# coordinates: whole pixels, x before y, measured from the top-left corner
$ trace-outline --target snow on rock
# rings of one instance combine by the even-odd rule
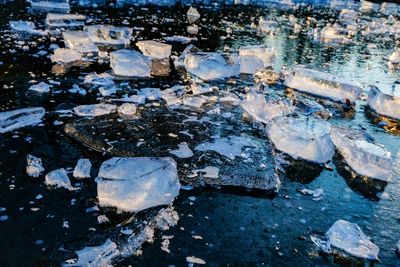
[[[275,59],[276,53],[274,50],[270,49],[263,45],[254,45],[248,46],[240,47],[239,51],[240,73],[249,74],[254,74],[258,71],[273,65]]]
[[[102,45],[121,46],[125,46],[125,47],[129,46],[132,35],[132,29],[125,27],[117,27],[105,25],[93,25],[85,27],[88,33],[89,38],[96,44]]]
[[[53,86],[45,83],[46,82],[41,82],[38,84],[32,85],[29,89],[29,90],[34,91],[40,93],[46,93],[50,92],[50,88]]]
[[[131,103],[125,103],[118,107],[118,114],[124,117],[131,117],[135,116],[137,108],[136,105],[135,105]]]
[[[367,103],[368,101],[368,106],[372,109],[377,113],[383,116],[389,117],[395,119],[400,120],[400,85],[396,83],[391,87],[379,87],[372,86],[369,93]]]
[[[331,132],[331,138],[336,147],[343,157],[346,163],[358,174],[385,181],[389,181],[393,163],[390,152],[385,147],[370,140],[362,131],[349,128],[332,127]]]
[[[120,50],[110,53],[110,65],[115,75],[126,77],[151,77],[151,60],[149,57],[142,55],[140,52],[132,50],[124,49]]]
[[[84,159],[79,159],[76,166],[75,167],[73,173],[73,177],[82,179],[83,178],[90,178],[90,173],[92,165],[89,159],[86,159],[82,158]]]
[[[76,62],[81,60],[82,59],[82,55],[76,50],[72,49],[59,48],[55,50],[54,51],[54,55],[51,56],[52,63],[53,62],[60,63],[64,63],[66,64]]]
[[[291,72],[286,76],[285,80],[284,85],[298,91],[320,97],[328,98],[332,100],[337,101],[343,102],[348,98],[353,104],[358,99],[362,91],[360,87],[347,83],[343,82],[343,80],[331,74],[305,68],[301,66],[298,66],[293,68]]]
[[[162,205],[170,205],[179,192],[180,185],[175,161],[171,158],[167,157],[163,158],[152,158],[140,157],[136,158],[130,157],[123,158],[115,157],[102,163],[96,182],[97,181],[98,198],[100,206],[107,207],[114,207],[121,211],[130,212],[137,212],[152,207]]]
[[[318,120],[312,117],[307,117],[302,116],[298,117],[280,117],[271,121],[267,126],[267,133],[271,141],[277,149],[287,154],[296,159],[298,158],[321,164],[331,160],[335,152],[335,148],[330,136],[330,125],[327,121]]]
[[[117,106],[115,105],[102,103],[102,104],[82,105],[78,106],[73,109],[74,113],[79,116],[83,116],[92,117],[101,116],[113,113],[117,110]]]
[[[63,36],[66,47],[70,49],[73,49],[83,54],[94,53],[98,54],[98,49],[97,47],[92,40],[88,37],[88,33],[85,31],[69,31],[67,32],[63,32]]]
[[[27,160],[26,171],[29,176],[34,177],[39,177],[45,169],[43,167],[41,158],[36,157],[29,154],[27,156]]]
[[[64,168],[54,170],[48,173],[45,177],[45,184],[49,186],[53,186],[57,188],[63,188],[67,189],[71,191],[75,190],[75,189],[71,184],[70,180]]]
[[[228,78],[239,75],[240,70],[237,56],[233,55],[225,55],[215,52],[202,52],[190,53],[190,52],[185,55],[184,60],[184,65],[187,71],[205,81]]]
[[[187,17],[190,24],[192,24],[196,22],[200,17],[201,16],[197,9],[193,7],[190,7],[187,12]]]
[[[286,100],[280,100],[266,101],[264,94],[260,93],[255,90],[250,90],[245,96],[244,100],[242,101],[241,105],[246,114],[250,116],[253,120],[267,124],[271,120],[277,117],[285,116],[293,112],[295,108],[291,103]]]
[[[143,54],[152,58],[159,59],[164,59],[169,57],[171,53],[172,47],[171,45],[154,41],[152,40],[146,40],[144,41],[139,41],[135,44]]]
[[[0,133],[8,132],[17,129],[28,126],[33,126],[40,123],[45,114],[45,109],[40,107],[34,108],[28,108],[18,109],[10,111],[0,112]]]
[[[178,144],[178,148],[169,152],[170,153],[174,155],[179,158],[189,158],[193,156],[193,152],[192,151],[188,145],[188,144],[184,142],[185,143]]]

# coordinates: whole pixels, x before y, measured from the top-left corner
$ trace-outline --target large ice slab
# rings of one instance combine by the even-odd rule
[[[342,155],[347,164],[356,172],[361,175],[366,176],[384,181],[389,181],[393,163],[392,161],[391,154],[385,147],[374,142],[368,139],[362,131],[346,128],[332,127],[331,132],[332,140],[338,150]]]
[[[46,23],[47,27],[52,28],[75,28],[84,27],[85,25],[86,17],[85,15],[75,14],[68,14],[52,13],[48,13],[46,19]]]
[[[135,44],[143,54],[152,58],[159,59],[164,59],[169,57],[171,53],[172,46],[168,44],[158,42],[151,40],[146,40],[144,41],[139,41]]]
[[[225,55],[215,52],[197,52],[195,53],[189,53],[185,55],[184,61],[184,65],[187,71],[205,81],[228,78],[230,77],[239,75],[240,70],[237,56],[231,55]]]
[[[99,205],[105,207],[114,207],[121,211],[130,212],[137,212],[152,207],[162,205],[170,205],[179,193],[180,185],[178,177],[176,164],[174,160],[168,157],[162,158],[151,158],[141,157],[135,158],[131,157],[121,158],[115,157],[102,163],[99,172],[97,179],[96,177]]]
[[[369,93],[368,98],[368,106],[380,115],[395,119],[400,121],[400,85],[396,83],[392,87],[388,87],[380,86],[381,87],[372,86]]]
[[[308,69],[301,66],[297,66],[292,69],[285,79],[284,85],[298,91],[320,97],[328,98],[335,101],[339,101],[344,102],[347,98],[353,103],[358,99],[362,91],[360,87],[344,82],[340,78],[328,73],[317,71],[312,69]]]
[[[312,117],[307,117],[301,116],[299,117],[280,117],[273,120],[267,125],[267,133],[271,141],[277,149],[291,156],[296,159],[302,159],[317,163],[325,163],[332,159],[335,152],[335,148],[330,136],[330,125],[327,121],[318,120]]]
[[[258,71],[263,69],[267,67],[271,67],[273,64],[275,59],[276,53],[273,49],[269,49],[263,45],[259,45],[255,46],[248,46],[240,47],[239,51],[240,73],[249,74],[254,74]]]
[[[102,45],[121,46],[127,46],[130,44],[130,40],[132,36],[132,29],[125,27],[117,27],[105,25],[94,25],[90,26],[85,27],[88,33],[89,38],[96,44]]]
[[[101,103],[102,104],[82,105],[78,106],[73,109],[74,113],[79,116],[89,117],[93,117],[106,115],[117,111],[117,107],[116,105]]]
[[[40,123],[45,114],[45,109],[40,107],[30,108],[18,109],[10,111],[0,112],[0,133],[8,132],[17,129],[28,126],[33,126]]]
[[[88,33],[84,31],[66,31],[68,32],[63,32],[63,34],[64,42],[67,48],[76,50],[80,53],[84,54],[89,53],[95,53],[99,52],[97,47],[92,40],[88,38]]]
[[[132,50],[122,49],[124,50],[119,50],[111,53],[110,58],[110,64],[113,71],[115,75],[126,77],[151,77],[151,59],[148,57],[141,54],[140,52]]]

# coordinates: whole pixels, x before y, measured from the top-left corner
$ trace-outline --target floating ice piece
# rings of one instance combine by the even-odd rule
[[[152,207],[162,205],[170,205],[179,192],[180,185],[175,161],[171,158],[167,157],[163,158],[147,158],[143,157],[135,158],[130,157],[124,158],[116,157],[106,161],[101,166],[97,180],[97,185],[98,197],[100,206],[107,207],[114,207],[121,211],[130,212],[137,212]]]
[[[371,260],[377,260],[379,252],[379,247],[372,243],[366,235],[362,231],[358,225],[344,220],[337,220],[331,227],[327,232],[326,235],[331,246],[339,249],[344,251],[349,254],[358,258],[366,259]]]
[[[254,74],[258,71],[273,65],[275,59],[276,53],[274,50],[270,49],[263,45],[258,46],[248,46],[240,47],[239,52],[240,69],[240,73],[249,74]]]
[[[212,166],[208,166],[202,169],[200,169],[192,170],[191,178],[192,177],[200,176],[199,175],[199,173],[202,173],[200,174],[204,176],[202,177],[211,178],[218,178],[219,176],[219,168]]]
[[[50,28],[77,28],[85,26],[86,17],[85,15],[75,14],[68,14],[52,13],[48,13],[46,17],[46,25]]]
[[[132,50],[125,49],[117,51],[111,53],[110,58],[110,64],[113,71],[115,75],[126,77],[151,77],[151,59],[148,57],[143,55],[139,52]]]
[[[74,113],[79,116],[84,116],[91,117],[107,115],[116,111],[118,106],[110,104],[105,104],[101,103],[103,104],[82,105],[78,106],[73,109]]]
[[[98,48],[88,36],[88,33],[84,31],[70,31],[66,32],[63,32],[63,36],[66,47],[70,49],[73,49],[83,54],[93,53],[97,54],[98,52]]]
[[[63,266],[76,266],[95,267],[97,266],[108,267],[112,266],[112,260],[120,254],[120,252],[117,247],[117,244],[113,242],[108,238],[103,245],[94,247],[86,247],[81,250],[75,252],[78,256],[78,260],[76,262],[63,264]]]
[[[326,26],[322,28],[320,32],[316,31],[315,35],[315,39],[321,42],[330,43],[334,43],[338,44],[343,43],[349,43],[351,39],[349,38],[352,36],[352,32],[347,29],[339,27],[340,26],[337,25],[333,26]]]
[[[118,114],[125,117],[131,117],[135,116],[137,108],[136,105],[135,105],[131,103],[125,103],[120,106],[119,106],[118,110]]]
[[[60,169],[54,170],[48,173],[45,177],[45,184],[51,186],[53,186],[57,188],[65,188],[71,191],[75,190],[76,189],[72,187],[70,180],[64,168],[62,168]]]
[[[255,90],[250,90],[245,96],[244,100],[242,101],[241,105],[244,111],[253,119],[259,122],[267,124],[271,120],[277,117],[285,116],[293,112],[295,108],[291,103],[285,100],[266,101],[264,94],[259,93]]]
[[[29,89],[29,90],[34,91],[40,93],[46,93],[50,92],[50,88],[53,86],[45,83],[46,82],[41,82],[38,84],[32,85]]]
[[[86,95],[87,93],[85,89],[81,88],[80,88],[78,84],[73,84],[72,88],[68,90],[68,92],[73,93],[79,93],[81,95]]]
[[[84,84],[90,84],[98,86],[109,86],[114,84],[113,77],[113,76],[107,73],[98,74],[96,73],[92,73],[87,75],[86,75],[84,79]]]
[[[200,52],[196,53],[188,53],[184,60],[184,65],[187,71],[205,81],[228,78],[239,75],[240,70],[237,56],[231,55],[224,55],[228,58],[225,58],[222,54],[214,52]]]
[[[127,47],[130,43],[130,40],[132,36],[132,29],[124,27],[116,27],[105,25],[94,25],[90,26],[85,26],[88,33],[89,38],[96,44],[103,45],[119,46],[123,46]]]
[[[47,31],[37,30],[35,25],[34,23],[29,21],[24,21],[20,20],[18,21],[10,21],[9,23],[12,30],[19,32],[24,32],[30,34],[36,35],[40,35],[42,36],[47,35]]]
[[[356,172],[359,174],[384,181],[388,181],[390,179],[390,175],[393,163],[390,152],[383,147],[383,146],[370,141],[362,131],[346,128],[332,127],[331,132],[331,137],[333,142],[338,150],[342,155],[347,164]]]
[[[172,150],[169,152],[179,158],[189,158],[193,156],[193,152],[192,151],[188,145],[187,143],[180,143],[182,144],[178,144],[178,149]]]
[[[83,178],[91,178],[90,173],[92,165],[89,159],[86,159],[82,158],[84,159],[79,159],[76,166],[75,167],[73,173],[73,177],[82,179]]]
[[[195,25],[191,25],[187,26],[187,32],[190,34],[197,35],[199,31],[199,26]]]
[[[76,50],[72,49],[67,49],[59,48],[55,50],[54,51],[54,55],[51,56],[52,63],[53,62],[66,64],[76,62],[81,60],[82,58],[81,54]]]
[[[270,139],[277,149],[291,156],[296,159],[298,158],[321,164],[331,160],[335,152],[334,145],[330,137],[330,124],[324,121],[318,120],[312,117],[279,117],[271,121],[267,126],[267,132]]]
[[[183,105],[197,109],[199,109],[207,102],[207,98],[206,97],[198,96],[193,96],[189,97],[185,97],[183,100]]]
[[[40,123],[45,114],[45,109],[40,107],[30,108],[18,109],[10,111],[0,112],[0,133],[8,132],[17,129],[28,126],[33,126]]]
[[[198,145],[195,148],[196,151],[214,151],[229,158],[229,159],[234,160],[237,156],[242,158],[242,149],[245,147],[255,147],[260,146],[250,138],[245,136],[229,136],[227,137],[214,139],[214,142],[205,142]]]
[[[331,74],[309,69],[299,66],[297,66],[287,75],[285,80],[284,85],[298,91],[317,96],[331,99],[331,100],[344,102],[348,98],[353,104],[358,99],[360,95],[362,90],[360,87],[347,83],[343,82],[343,80]]]
[[[150,40],[146,40],[144,41],[139,41],[135,44],[143,54],[152,58],[158,59],[162,59],[167,58],[170,56],[172,47],[171,45],[154,41]]]
[[[186,256],[186,261],[190,264],[199,264],[203,265],[207,263],[203,260],[203,259],[192,256],[188,256],[187,258]]]
[[[46,1],[38,0],[29,0],[32,9],[36,10],[49,11],[55,11],[63,13],[68,13],[70,9],[70,7],[69,0],[50,0]]]
[[[39,177],[44,170],[45,170],[42,164],[42,162],[41,158],[36,157],[29,154],[27,156],[27,162],[26,171],[29,176],[34,177]]]
[[[169,36],[164,38],[165,41],[170,42],[175,42],[179,43],[186,44],[190,43],[193,39],[188,37],[175,35],[176,36]]]
[[[312,190],[304,188],[305,189],[301,189],[300,192],[306,195],[309,195],[313,197],[313,200],[317,200],[315,201],[321,200],[324,194],[324,189],[320,188],[318,188],[314,190]]]
[[[187,12],[187,17],[190,24],[192,24],[196,22],[200,17],[200,14],[196,8],[192,7],[190,7]]]
[[[393,119],[400,120],[400,85],[396,83],[391,87],[387,87],[381,86],[380,88],[373,86],[370,89],[367,102],[369,107],[379,114]]]
[[[273,20],[265,19],[264,17],[260,17],[258,25],[258,29],[261,33],[266,34],[275,33],[278,27],[278,22]]]

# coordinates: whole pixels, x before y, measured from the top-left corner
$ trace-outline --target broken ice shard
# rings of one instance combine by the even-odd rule
[[[190,24],[192,24],[196,22],[200,17],[200,14],[196,8],[192,7],[191,6],[187,12],[187,17]]]
[[[134,117],[136,113],[137,108],[135,104],[129,103],[125,103],[120,106],[119,106],[118,110],[118,114],[121,116],[126,117]]]
[[[96,45],[89,39],[87,32],[83,31],[69,31],[67,32],[63,32],[63,36],[65,44],[67,48],[76,50],[77,51],[82,54],[94,53],[98,54],[98,49]]]
[[[38,35],[46,35],[47,33],[46,31],[38,30],[37,30],[35,25],[34,23],[29,21],[24,21],[20,20],[18,21],[10,21],[9,23],[12,30],[29,34]]]
[[[330,136],[330,124],[325,121],[314,119],[316,118],[301,116],[299,117],[279,117],[271,121],[267,126],[267,133],[271,141],[277,149],[287,154],[296,159],[298,158],[321,164],[331,160],[335,152],[335,148]]]
[[[77,51],[73,49],[69,49],[59,48],[55,50],[54,51],[54,55],[51,56],[52,63],[53,62],[67,64],[76,62],[81,60],[82,58],[81,54]]]
[[[58,28],[68,29],[81,28],[85,25],[86,17],[85,15],[75,14],[66,14],[52,13],[48,13],[46,19],[46,23],[47,27],[51,29]]]
[[[178,148],[170,151],[170,153],[174,155],[179,158],[189,158],[193,156],[193,152],[192,151],[188,145],[187,143],[180,143],[182,144],[178,144]]]
[[[172,46],[168,44],[158,42],[150,40],[146,40],[144,41],[139,41],[135,44],[143,54],[152,58],[159,59],[164,59],[169,57],[171,53]]]
[[[362,91],[360,87],[347,83],[343,82],[343,80],[331,74],[310,69],[305,68],[301,66],[298,66],[293,68],[291,72],[286,76],[285,80],[284,85],[288,87],[298,91],[316,96],[330,99],[334,101],[344,102],[348,98],[353,104],[358,99]]]
[[[180,185],[178,178],[176,163],[172,158],[167,157],[163,158],[129,157],[123,158],[115,157],[102,163],[99,172],[97,179],[96,177],[99,205],[105,207],[114,207],[121,211],[130,212],[137,212],[152,207],[162,205],[170,205],[179,193]]]
[[[240,73],[247,74],[254,74],[258,71],[263,69],[267,67],[271,67],[273,65],[276,54],[274,50],[270,49],[263,45],[258,46],[244,46],[239,49]]]
[[[196,53],[189,53],[185,56],[184,61],[184,65],[187,71],[205,81],[228,78],[239,75],[240,70],[237,56],[231,55],[223,55],[219,53],[213,52],[198,52]]]
[[[132,50],[123,49],[125,50],[120,50],[110,53],[110,64],[113,71],[115,75],[126,77],[151,77],[151,59],[148,57],[143,55],[139,52]]]
[[[82,179],[83,178],[90,178],[90,173],[92,164],[91,163],[89,159],[79,159],[76,166],[75,167],[73,173],[73,177]]]
[[[41,174],[44,170],[44,168],[42,164],[42,160],[39,158],[28,154],[27,157],[27,162],[26,171],[29,176],[33,177],[37,177],[41,175]]]
[[[397,83],[390,87],[380,86],[381,87],[372,86],[369,93],[368,98],[368,106],[373,110],[380,115],[395,119],[400,121],[400,85]]]
[[[344,251],[349,254],[358,258],[366,259],[371,260],[377,260],[379,252],[379,247],[372,243],[366,235],[362,231],[358,225],[344,220],[337,220],[331,227],[327,232],[326,235],[331,246]]]
[[[32,9],[34,10],[47,11],[51,11],[63,13],[68,13],[70,9],[70,7],[69,0],[29,0]]]
[[[10,111],[0,112],[0,133],[3,133],[15,130],[16,129],[28,126],[33,126],[40,123],[45,114],[45,109],[40,107],[34,108],[27,108],[14,110]]]
[[[72,186],[69,178],[64,168],[54,170],[48,173],[45,177],[45,184],[49,186],[53,186],[57,188],[63,188],[67,189],[71,191],[75,190]]]
[[[130,40],[132,36],[132,29],[124,27],[117,27],[105,25],[93,25],[91,26],[87,26],[86,29],[88,33],[89,38],[96,44],[101,45],[122,47],[126,47],[130,44]]]
[[[340,26],[337,25],[333,26],[326,26],[322,28],[320,32],[316,31],[315,35],[315,39],[321,42],[337,44],[344,43],[349,43],[351,39],[350,38],[352,34],[352,32],[347,29],[339,27]]]
[[[332,127],[331,132],[332,140],[336,147],[343,157],[346,163],[356,172],[361,175],[384,181],[389,181],[393,162],[392,163],[391,153],[381,145],[374,142],[364,133],[362,131],[346,128]]]
[[[105,104],[101,103],[103,104],[82,105],[78,106],[73,109],[74,113],[79,116],[93,117],[106,115],[114,112],[118,109],[116,105],[109,104]]]
[[[41,83],[33,85],[29,88],[29,90],[34,91],[40,93],[47,93],[51,90],[50,89],[52,86],[43,82],[39,82]]]

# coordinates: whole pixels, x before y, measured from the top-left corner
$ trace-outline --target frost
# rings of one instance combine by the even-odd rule
[[[79,159],[76,166],[75,167],[73,173],[73,177],[82,179],[83,178],[90,178],[90,172],[92,165],[89,159]]]
[[[41,158],[36,157],[29,154],[27,156],[27,162],[26,171],[29,176],[34,177],[39,177],[44,170],[45,170],[42,164],[42,162]]]
[[[116,105],[108,104],[93,104],[91,105],[82,105],[78,106],[73,109],[74,113],[79,116],[84,116],[91,117],[107,115],[108,114],[113,113],[117,110],[117,106]]]
[[[117,51],[111,53],[110,58],[110,64],[113,71],[115,75],[126,77],[151,77],[151,59],[134,50],[129,50],[125,49]]]
[[[45,184],[49,186],[53,186],[57,188],[63,188],[67,189],[71,191],[76,190],[72,186],[69,178],[65,170],[66,169],[61,168],[61,169],[54,170],[48,173],[45,177]]]
[[[18,109],[10,111],[0,112],[0,133],[3,133],[15,130],[20,128],[29,126],[33,126],[40,123],[45,114],[45,109],[40,107],[35,108],[30,108]]]

